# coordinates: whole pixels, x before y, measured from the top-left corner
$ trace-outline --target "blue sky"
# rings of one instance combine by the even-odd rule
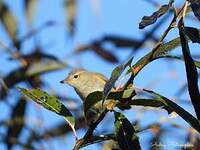
[[[141,39],[143,36],[144,31],[148,31],[152,27],[148,27],[142,31],[138,29],[138,25],[141,19],[144,15],[149,15],[156,10],[152,5],[142,0],[132,1],[134,0],[79,0],[77,10],[77,21],[75,36],[72,39],[66,32],[67,28],[65,24],[66,15],[64,15],[63,0],[54,1],[52,0],[40,0],[36,12],[33,23],[33,28],[37,28],[41,26],[47,21],[52,20],[57,22],[56,26],[50,27],[47,28],[37,35],[40,44],[46,53],[52,54],[72,66],[77,67],[82,67],[92,71],[100,72],[109,77],[116,64],[114,65],[102,60],[102,58],[98,57],[93,53],[89,52],[76,56],[71,57],[67,57],[77,46],[79,44],[87,44],[92,40],[101,38],[104,34],[112,34]],[[156,91],[172,99],[178,89],[186,80],[184,68],[184,63],[173,61],[169,63],[162,60],[160,61],[156,61],[146,67],[140,73],[135,80],[135,85],[138,87],[147,87]],[[41,77],[49,84],[44,90],[50,91],[53,90],[62,95],[79,98],[71,87],[60,84],[59,81],[65,78],[70,69],[66,68],[67,69],[46,74]],[[38,108],[35,103],[31,102],[30,101],[27,113],[30,119],[37,120],[38,115],[36,111],[39,111],[44,122],[42,124],[45,128],[52,127],[59,122],[63,121],[63,119],[56,115],[42,108]],[[152,122],[160,121],[161,116],[165,116],[167,119],[167,113],[163,111],[157,111],[159,115],[153,111],[141,113],[141,111],[136,108],[126,113],[126,116],[131,118],[132,122],[136,116],[136,118],[142,116],[141,126],[144,126]],[[6,2],[19,20],[19,37],[23,36],[28,30],[23,10],[23,0],[6,0]],[[71,133],[62,138],[58,138],[55,140],[51,140],[44,144],[46,149],[49,149],[48,146],[52,146],[56,149],[72,149],[74,142],[74,140]],[[4,55],[0,61],[3,66],[0,71],[3,73],[9,73],[7,67],[12,68],[16,68],[20,64],[11,63],[6,60],[8,56]],[[109,46],[120,58],[123,63],[131,51],[125,48],[118,51],[115,47]],[[23,45],[23,53],[28,53],[34,48],[34,40],[32,38]],[[141,48],[139,52],[134,57],[134,62],[151,50],[148,48]],[[1,26],[0,31],[0,38],[6,43],[10,42],[8,37]],[[152,136],[148,133],[140,133],[140,137],[142,145],[146,143],[149,136]],[[156,36],[160,36],[161,34],[167,26],[165,23],[155,34]],[[167,38],[168,39],[179,36],[177,30],[172,31]],[[170,120],[188,126],[180,117]],[[198,27],[199,25],[197,21],[195,22],[187,21],[186,24]],[[197,53],[197,44],[192,44],[192,53]],[[98,13],[94,10],[94,6],[92,2],[98,2]],[[0,105],[0,109],[5,109],[5,113],[10,113],[4,104]],[[168,139],[172,135],[166,136],[165,141],[167,143],[173,142],[172,139]],[[181,105],[192,113],[193,111],[190,106],[186,105]],[[97,149],[97,146],[89,146],[83,150]],[[15,103],[14,99],[10,95],[10,103],[13,104]],[[81,137],[85,131],[78,131],[78,136]],[[189,94],[185,93],[181,98],[187,99]],[[174,130],[181,135],[183,134],[181,129]],[[180,47],[175,53],[181,54]],[[24,131],[22,139],[26,137],[26,131]],[[163,4],[169,2],[166,0],[160,2]],[[180,141],[175,141],[180,143],[184,140],[180,138]],[[180,4],[181,1],[176,1],[176,4]],[[35,127],[34,123],[29,125]],[[15,93],[17,91],[11,91],[11,93]],[[143,149],[148,149],[145,145]],[[1,120],[5,119],[2,115]],[[102,126],[106,124],[102,122]],[[4,147],[0,145],[0,149]],[[169,125],[166,121],[166,126]]]

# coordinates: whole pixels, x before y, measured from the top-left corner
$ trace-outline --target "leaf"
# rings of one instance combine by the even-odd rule
[[[180,60],[184,61],[184,59],[178,56],[170,55],[162,55],[164,56],[160,56],[153,59],[155,60],[161,58],[167,58]],[[198,61],[193,60],[196,67],[200,69],[200,62]]]
[[[107,35],[103,37],[102,41],[105,42],[109,42],[113,43],[116,47],[134,47],[134,48],[138,46],[141,42],[141,41],[130,38],[123,37],[114,35]]]
[[[67,16],[67,24],[70,34],[72,35],[74,34],[75,24],[76,11],[77,7],[77,1],[75,0],[65,0],[65,7],[66,11],[65,9]]]
[[[156,51],[157,52],[152,51],[147,54],[140,59],[132,66],[132,69],[134,72],[135,77],[142,69],[145,66],[149,63],[155,59],[152,58],[156,57],[161,56],[165,54],[169,51],[174,49],[180,45],[180,38],[176,38],[170,41],[165,44],[161,45]],[[129,69],[127,73],[127,74],[131,72],[131,69]],[[149,60],[150,55],[151,57],[153,53],[153,57],[150,59]]]
[[[31,25],[34,17],[36,8],[38,1],[36,0],[25,0],[24,4],[25,2],[26,16],[29,24]]]
[[[12,147],[16,142],[18,138],[21,133],[25,123],[25,113],[27,102],[22,98],[20,98],[17,103],[12,110],[11,117],[10,121],[9,122],[6,138],[6,142],[8,150],[9,149],[13,148]]]
[[[133,71],[135,76],[141,71],[143,67],[144,67],[148,64],[154,60],[156,60],[155,58],[162,56],[167,54],[168,52],[173,50],[179,46],[180,46],[181,42],[180,44],[180,38],[178,38],[180,37],[176,38],[166,43],[161,45],[155,52],[153,51],[150,52],[137,61],[127,72],[127,74],[131,72],[132,71]],[[149,57],[149,56],[152,56],[150,60]],[[198,29],[198,30],[200,34],[200,29]],[[189,39],[186,40],[190,41]],[[153,53],[153,57],[152,55]]]
[[[167,6],[166,4],[161,6],[162,7],[158,8],[160,9],[155,12],[150,16],[145,16],[143,17],[141,22],[139,24],[139,29],[142,29],[149,25],[150,25],[156,22],[158,18],[165,14],[169,9],[171,5],[173,2],[174,1],[170,1],[170,2]]]
[[[198,0],[187,0],[191,3],[191,7],[194,14],[199,21],[200,19],[200,1]]]
[[[120,76],[127,66],[131,65],[133,58],[132,56],[125,64],[122,64],[118,66],[113,70],[110,78],[106,83],[104,87],[102,102],[102,104],[103,104],[110,92],[113,87],[114,87],[115,83]]]
[[[104,48],[99,41],[95,41],[90,44],[88,45],[80,45],[79,48],[78,46],[74,52],[76,54],[87,51],[88,50],[95,52],[95,53],[105,60],[112,63],[116,63],[118,62],[118,58],[112,53]]]
[[[0,19],[2,22],[9,36],[13,42],[13,43],[18,49],[18,46],[17,46],[19,43],[18,44],[16,35],[17,31],[17,27],[16,18],[5,4],[6,3],[1,0],[0,3]]]
[[[62,69],[66,67],[66,64],[63,63],[58,61],[48,59],[47,58],[45,62],[45,60],[37,62],[31,64],[29,68],[26,70],[25,75],[28,76],[33,76],[38,75],[42,73],[53,71]]]
[[[198,119],[200,120],[200,100],[199,102],[200,96],[198,84],[198,75],[197,70],[194,63],[190,53],[190,51],[188,43],[186,39],[184,28],[184,24],[182,18],[179,22],[178,26],[179,30],[179,33],[181,41],[182,51],[184,58],[185,65],[187,77],[188,87],[189,94],[194,108]]]
[[[138,99],[134,99],[129,101],[124,105],[132,105],[137,106],[152,107],[165,109],[168,113],[169,114],[173,112],[174,111],[165,104],[167,103],[165,103],[158,98],[151,99],[141,98],[136,98]]]
[[[49,95],[48,93],[43,91],[39,89],[27,90],[28,89],[18,87],[18,88],[22,94],[26,96],[42,106],[47,109],[59,115],[64,117],[64,118],[67,122],[71,128],[74,133],[75,137],[77,137],[76,134],[75,127],[74,129],[75,124],[75,120],[70,111],[54,96]]]
[[[84,102],[83,107],[84,105],[84,112],[85,116],[86,116],[88,112],[92,107],[93,106],[97,103],[102,100],[103,92],[99,91],[97,91],[89,94]],[[127,89],[123,91],[111,92],[109,94],[107,98],[109,99],[122,101],[126,101],[126,99],[128,99],[132,98],[133,95],[135,95],[135,91],[132,87],[132,89]]]
[[[187,122],[189,123],[191,127],[192,127],[200,133],[200,124],[198,120],[192,115],[181,107],[172,101],[161,95],[150,90],[144,89],[143,90],[149,93],[158,98],[160,98],[156,100],[158,100],[164,104],[164,106],[168,107],[175,112]]]
[[[198,30],[198,29],[191,27],[185,27],[185,32],[186,34],[190,39],[193,43],[200,43],[200,34]]]
[[[134,147],[134,150],[139,150],[141,149],[139,141],[134,128],[127,118],[121,113],[118,112],[114,112],[115,118],[115,130],[116,138],[118,142],[120,149],[125,150],[133,150]]]
[[[108,139],[109,141],[115,139],[115,135],[113,134],[108,134],[106,135],[102,135],[96,136],[96,135],[91,137],[91,138],[86,141],[84,139],[80,139],[77,141],[73,150],[77,150],[93,144],[94,144],[107,141]],[[119,145],[115,142],[116,145],[112,147],[117,148],[118,148],[117,145]],[[119,150],[117,149],[111,149],[114,150]]]
[[[92,50],[97,54],[103,58],[104,59],[108,61],[109,62],[113,63],[117,63],[118,61],[117,57],[115,55],[104,48],[103,48],[99,42],[93,42],[90,47],[91,49]]]

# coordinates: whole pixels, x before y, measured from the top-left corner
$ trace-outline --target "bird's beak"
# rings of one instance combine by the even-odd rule
[[[65,79],[60,81],[60,83],[64,84],[66,84],[64,83],[69,84],[69,78],[68,77],[66,78]]]
[[[61,80],[60,83],[64,84],[65,82],[65,80]]]

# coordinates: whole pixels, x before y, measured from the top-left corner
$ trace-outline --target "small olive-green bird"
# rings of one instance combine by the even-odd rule
[[[62,80],[61,83],[65,83],[68,84],[73,87],[82,100],[83,101],[85,101],[86,97],[91,93],[95,92],[96,91],[102,91],[104,90],[104,86],[106,82],[108,79],[103,75],[99,73],[94,72],[90,72],[84,69],[76,69],[69,73],[69,74],[66,79]]]
[[[65,83],[69,85],[74,88],[77,94],[79,95],[83,102],[84,102],[89,94],[94,92],[97,91],[103,91],[104,89],[104,85],[105,85],[107,80],[108,80],[105,76],[99,73],[94,72],[90,72],[84,69],[78,69],[74,70],[68,74],[67,78],[59,82],[64,83]],[[89,123],[93,121],[102,109],[102,106],[100,102],[99,101],[91,110],[88,116],[86,116],[86,121]]]

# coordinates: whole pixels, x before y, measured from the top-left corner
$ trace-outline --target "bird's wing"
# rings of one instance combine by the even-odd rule
[[[108,81],[108,78],[103,75],[104,74],[93,72],[93,74],[99,76],[97,77],[101,77],[99,78],[106,82]]]

